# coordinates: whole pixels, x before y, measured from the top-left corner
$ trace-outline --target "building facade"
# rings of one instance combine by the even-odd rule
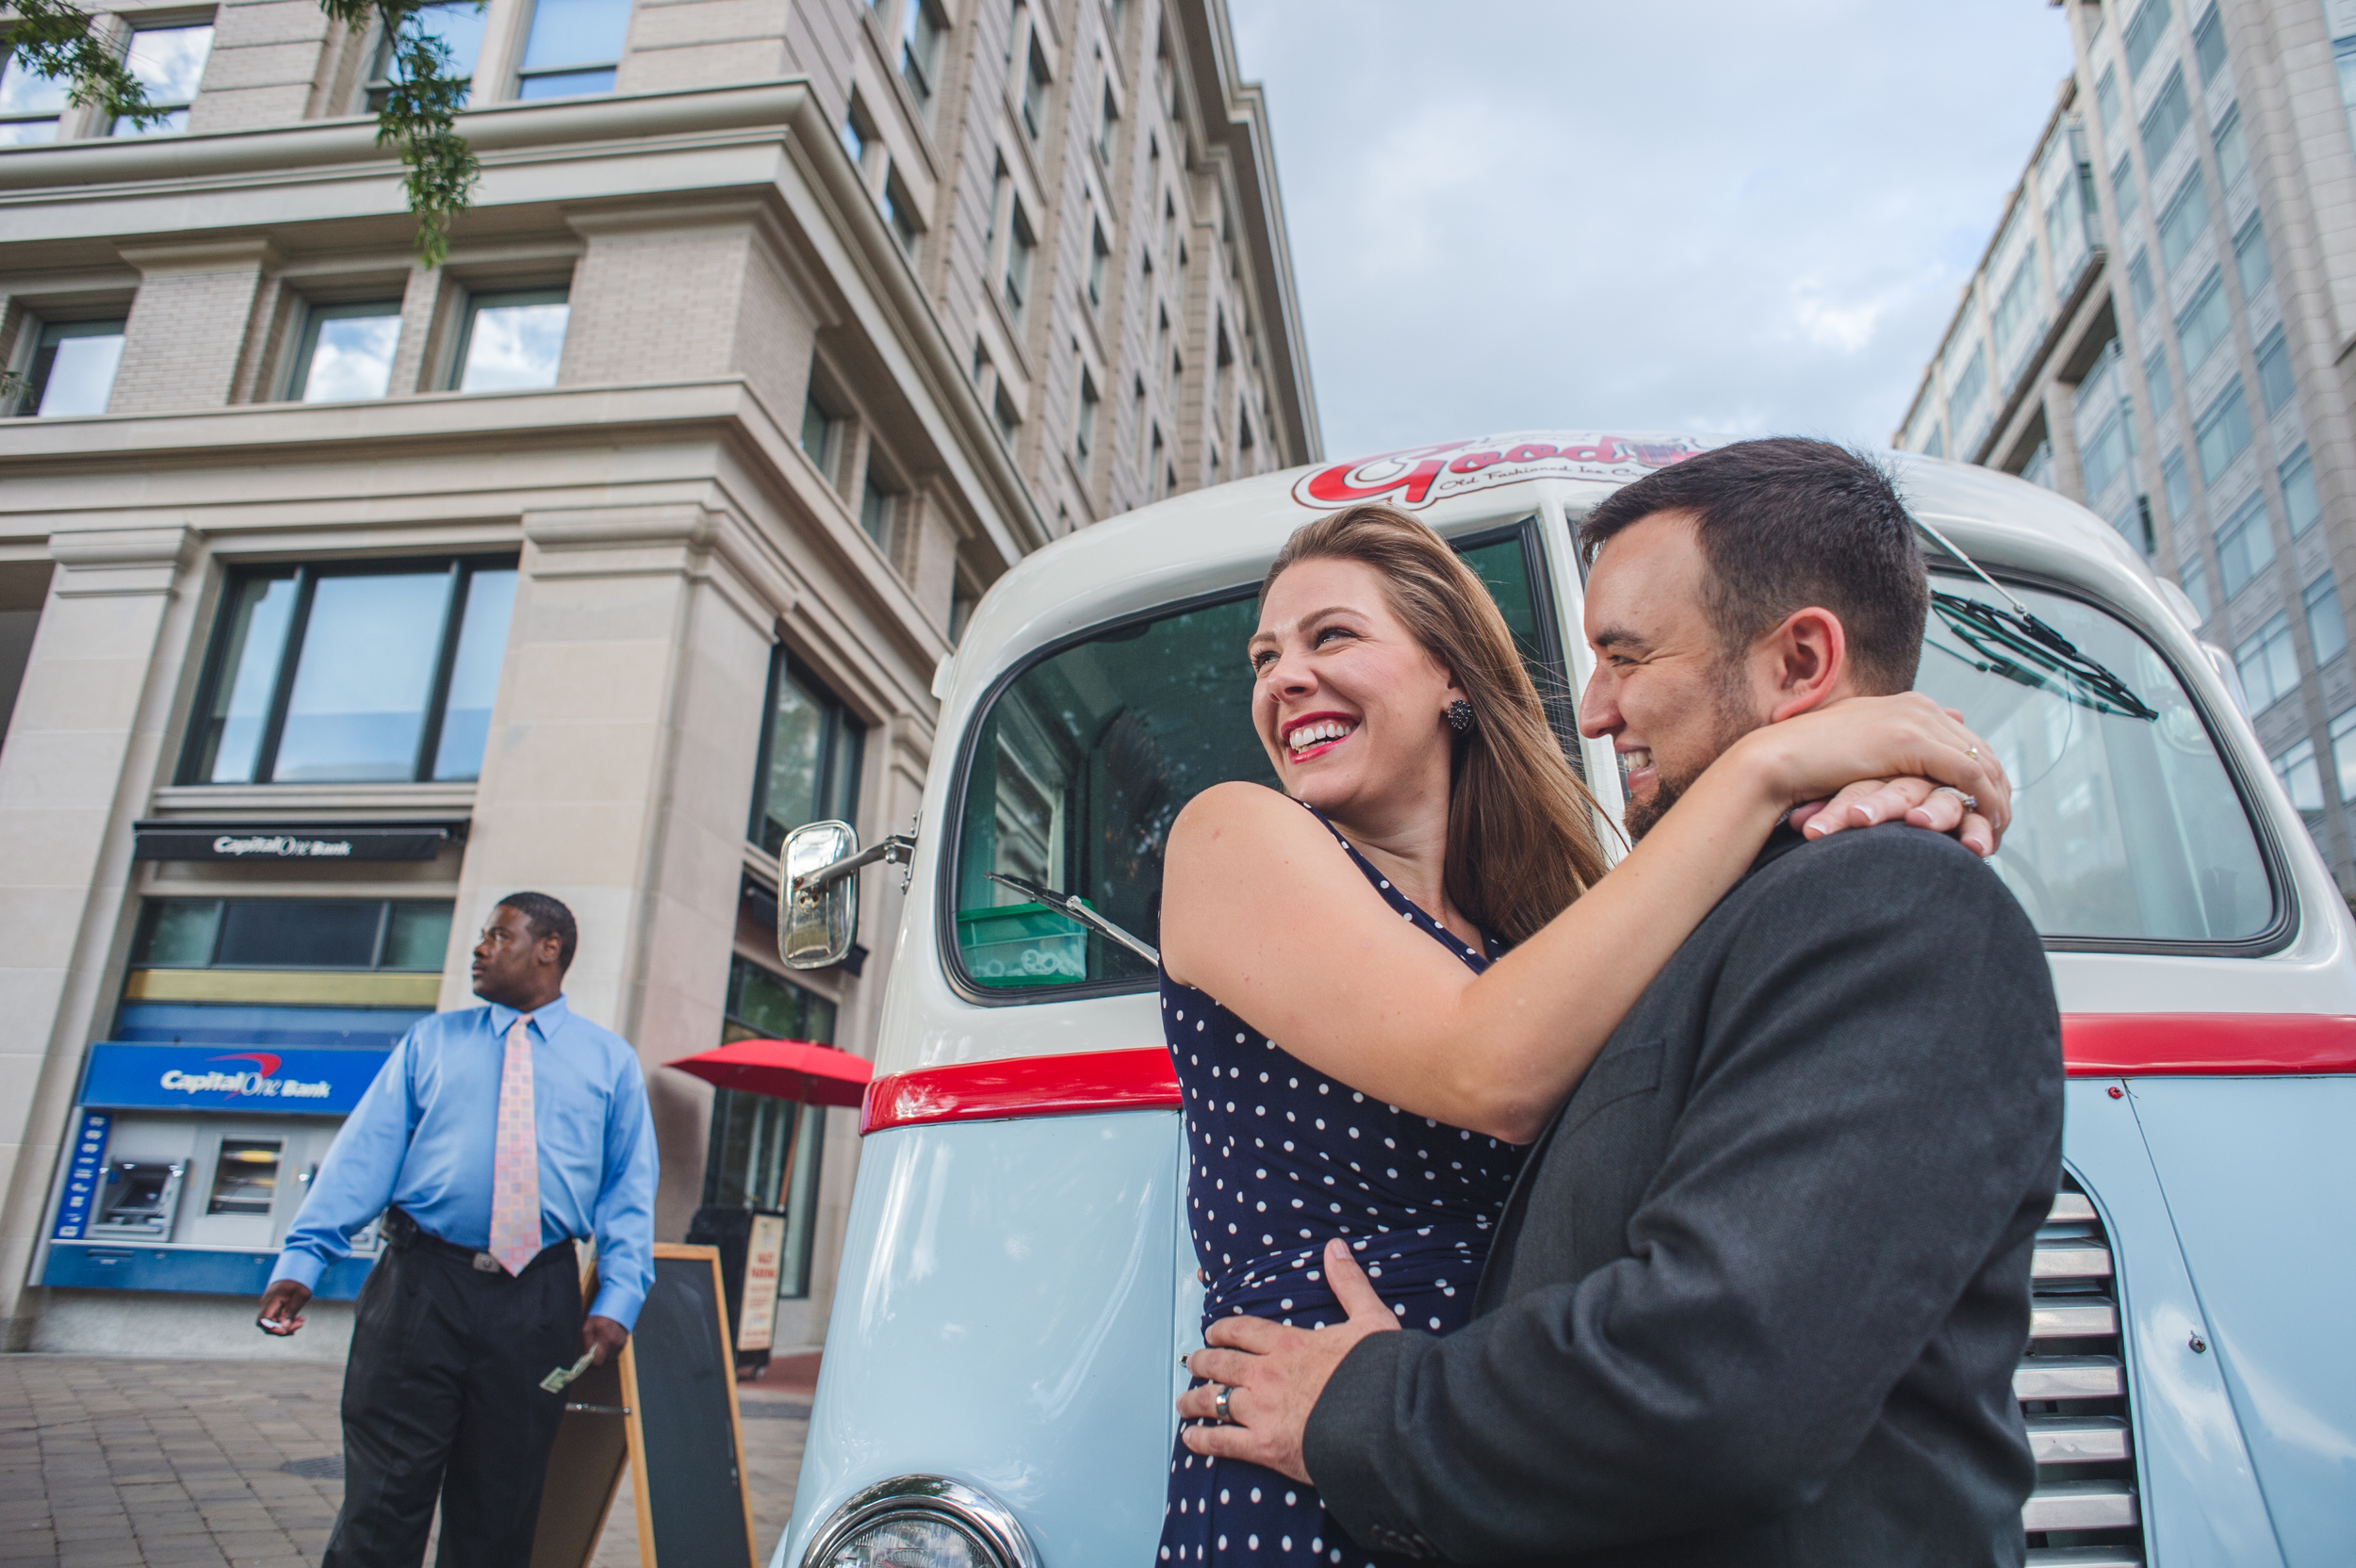
[[[2356,573],[2356,5],[2348,0],[2060,0],[2074,44],[2075,67],[1895,439],[1896,445],[2017,472],[2085,502],[2185,593],[2206,639],[2230,654],[2262,741],[2345,890],[2356,892],[2356,684],[2341,575]]]
[[[712,1087],[663,1065],[733,1038],[786,1036],[870,1053],[899,904],[895,878],[871,876],[859,951],[840,969],[788,975],[774,956],[777,843],[799,822],[845,817],[867,838],[908,829],[937,737],[931,680],[979,595],[1029,549],[1161,495],[1315,459],[1319,445],[1263,99],[1238,77],[1221,0],[499,0],[424,11],[472,86],[461,125],[483,169],[443,267],[417,265],[397,162],[373,141],[386,45],[294,0],[115,9],[100,21],[171,120],[126,135],[10,62],[0,74],[0,1310],[11,1347],[337,1354],[369,1243],[329,1282],[308,1343],[279,1348],[251,1331],[252,1297],[342,1113],[412,1018],[470,1004],[466,954],[494,900],[527,887],[564,898],[581,922],[568,998],[639,1049],[662,1140],[657,1236],[676,1241],[708,1202],[783,1210],[788,1231],[776,1344],[819,1339],[858,1150],[856,1117]]]

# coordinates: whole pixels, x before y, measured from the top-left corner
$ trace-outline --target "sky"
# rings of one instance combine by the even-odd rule
[[[1241,73],[1265,84],[1310,362],[1329,459],[1515,428],[1678,431],[1736,435],[1803,433],[1879,446],[1892,437],[2051,112],[2071,59],[2064,15],[2042,0],[1228,0]]]

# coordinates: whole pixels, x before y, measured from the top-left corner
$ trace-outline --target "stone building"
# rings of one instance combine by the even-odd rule
[[[2184,591],[2207,640],[2226,652],[2276,770],[2345,889],[2356,891],[2356,680],[2339,571],[2356,572],[2356,436],[2348,351],[2356,336],[2356,8],[2351,0],[2057,0],[2073,40],[2075,66],[1896,438],[1897,445],[2018,472],[2086,503]]]
[[[868,838],[908,827],[935,743],[932,678],[978,596],[1026,551],[1153,498],[1317,458],[1317,430],[1263,97],[1239,76],[1221,0],[497,0],[425,11],[473,86],[460,126],[483,160],[481,187],[441,268],[417,265],[397,163],[373,139],[384,41],[328,22],[309,0],[227,0],[109,12],[100,22],[172,119],[147,135],[121,134],[15,63],[0,63],[0,365],[11,372],[0,442],[0,1309],[13,1346],[339,1354],[339,1308],[293,1348],[254,1333],[250,1300],[348,1102],[411,1018],[467,1004],[471,935],[499,894],[532,887],[566,900],[582,924],[569,999],[638,1046],[661,1130],[660,1239],[678,1240],[701,1203],[775,1206],[788,1217],[777,1346],[820,1338],[857,1152],[856,1116],[712,1088],[663,1065],[733,1038],[784,1035],[869,1052],[899,903],[895,880],[875,874],[851,965],[788,976],[774,956],[777,842],[798,822],[845,816]],[[349,1297],[367,1263],[365,1251],[321,1295]]]

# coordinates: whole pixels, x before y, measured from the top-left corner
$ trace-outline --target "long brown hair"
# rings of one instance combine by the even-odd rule
[[[1381,576],[1388,607],[1421,646],[1452,672],[1475,713],[1473,726],[1455,739],[1446,845],[1445,891],[1455,907],[1484,930],[1513,945],[1527,940],[1608,870],[1595,826],[1595,802],[1566,759],[1499,609],[1479,578],[1429,527],[1393,506],[1367,502],[1328,515],[1296,530],[1264,579],[1262,596],[1286,569],[1306,560],[1340,560],[1363,563]]]

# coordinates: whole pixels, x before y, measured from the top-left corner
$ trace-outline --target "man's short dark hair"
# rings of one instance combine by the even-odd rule
[[[1796,610],[1815,605],[1832,612],[1841,623],[1857,688],[1868,694],[1890,694],[1913,688],[1929,603],[1927,577],[1913,521],[1883,467],[1863,454],[1827,442],[1793,436],[1742,442],[1704,452],[1627,485],[1597,505],[1578,528],[1582,561],[1590,563],[1608,539],[1646,516],[1666,512],[1693,514],[1709,573],[1705,605],[1731,659]]]
[[[500,906],[513,908],[524,917],[535,942],[552,935],[560,939],[559,967],[561,972],[568,971],[578,945],[578,929],[575,918],[567,906],[553,897],[534,891],[522,891],[506,896],[499,901]]]

